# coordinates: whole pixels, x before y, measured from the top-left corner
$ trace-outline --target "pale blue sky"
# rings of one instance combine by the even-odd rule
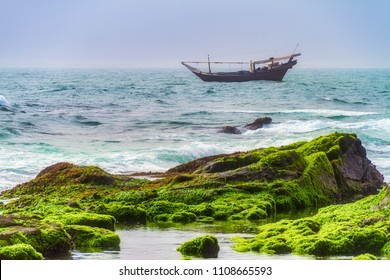
[[[219,60],[240,60],[261,59],[273,55],[281,55],[291,53],[298,42],[298,51],[303,53],[298,62],[300,67],[390,67],[390,0],[289,0],[234,0],[88,0],[68,0],[64,1],[44,0],[0,0],[0,66],[36,67],[34,66],[74,67],[180,67],[180,60],[206,59],[207,54]]]

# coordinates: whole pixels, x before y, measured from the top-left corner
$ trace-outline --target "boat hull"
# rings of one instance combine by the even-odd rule
[[[292,68],[298,61],[294,60],[281,65],[272,69],[259,70],[252,72],[246,71],[234,72],[218,73],[214,73],[202,72],[195,68],[189,69],[202,80],[206,82],[243,82],[259,80],[278,81],[282,81],[284,77],[288,70]]]

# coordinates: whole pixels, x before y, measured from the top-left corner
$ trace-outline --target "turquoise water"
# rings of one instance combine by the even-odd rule
[[[262,81],[242,83],[204,83],[184,68],[172,69],[114,70],[0,69],[0,191],[32,178],[46,166],[61,161],[67,161],[83,165],[96,164],[111,173],[128,173],[142,171],[163,171],[178,164],[203,156],[290,143],[300,140],[306,140],[335,131],[355,132],[363,142],[370,159],[384,175],[387,182],[390,178],[390,69],[294,69],[287,73],[283,83]],[[241,126],[257,118],[267,116],[273,119],[273,123],[255,131],[248,131],[241,135],[232,135],[217,133],[225,125]]]

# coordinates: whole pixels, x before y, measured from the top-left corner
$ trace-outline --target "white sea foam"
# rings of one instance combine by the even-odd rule
[[[377,112],[365,111],[340,110],[328,109],[290,109],[286,110],[215,110],[215,112],[228,113],[243,113],[268,115],[283,114],[306,114],[310,115],[327,117],[340,116],[359,116],[374,115],[378,114]]]
[[[11,109],[12,107],[11,105],[3,95],[0,95],[0,106],[4,107],[8,109]]]
[[[377,114],[376,112],[364,111],[359,111],[343,110],[323,109],[296,109],[292,110],[283,110],[278,113],[284,113],[288,114],[293,113],[300,113],[326,117],[339,116],[360,116],[373,115]]]

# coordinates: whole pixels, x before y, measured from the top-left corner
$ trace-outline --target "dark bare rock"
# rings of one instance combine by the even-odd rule
[[[339,184],[348,186],[348,188],[352,188],[358,184],[361,188],[362,194],[367,195],[376,193],[379,188],[383,185],[383,176],[376,168],[366,156],[366,151],[360,139],[342,138],[340,141],[341,159],[341,164],[335,164],[334,166],[338,173],[342,174],[339,180]]]
[[[218,131],[219,133],[236,134],[241,134],[245,131],[248,130],[256,130],[262,128],[264,125],[269,124],[273,121],[272,120],[270,117],[262,117],[264,118],[259,118],[250,123],[248,123],[242,127],[241,128],[233,126],[226,126],[221,129]]]
[[[235,134],[240,134],[242,133],[241,130],[236,127],[232,126],[227,126],[223,127],[221,130],[217,131],[220,133]]]
[[[252,130],[256,130],[263,127],[263,125],[268,124],[270,124],[272,121],[273,120],[269,117],[262,117],[264,118],[259,118],[250,123],[246,124],[244,127],[245,129]]]

